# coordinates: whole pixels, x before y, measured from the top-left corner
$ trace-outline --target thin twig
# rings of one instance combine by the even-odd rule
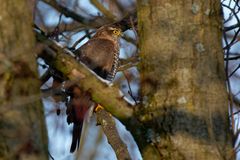
[[[51,6],[61,13],[65,15],[66,17],[70,17],[79,22],[83,24],[88,24],[92,21],[89,19],[87,19],[84,17],[75,13],[75,12],[70,10],[66,7],[62,6],[63,5],[58,4],[56,0],[41,0]]]
[[[139,61],[139,57],[137,56],[132,56],[134,57],[130,57],[127,59],[120,59],[120,66],[118,67],[118,71],[123,71],[128,69],[137,65]]]
[[[235,124],[234,120],[234,117],[233,112],[234,114],[233,107],[233,98],[231,92],[232,94],[231,90],[231,86],[230,81],[228,75],[228,67],[229,61],[227,59],[225,69],[225,72],[227,80],[228,96],[230,104],[230,111],[231,123],[233,135],[235,135],[234,132],[235,134],[234,129]],[[228,42],[226,36],[226,35],[227,34],[223,33],[223,38],[226,45],[227,46],[228,46]],[[230,47],[227,47],[226,54],[227,54],[226,57],[228,59],[229,57],[229,55]]]
[[[106,16],[109,20],[114,21],[116,20],[116,17],[108,10],[98,1],[96,0],[90,0],[90,1],[102,14]]]
[[[50,69],[49,69],[40,77],[41,85],[42,86],[46,81],[50,80],[49,79],[52,75],[50,73]]]
[[[91,31],[91,32],[88,33],[90,34],[87,34],[82,37],[75,42],[71,48],[75,49],[78,44],[86,38],[90,36],[89,35],[93,34],[95,31]]]
[[[240,67],[240,63],[236,68],[237,69],[233,69],[235,70],[229,75],[229,79]]]
[[[54,157],[50,154],[49,150],[48,153],[51,160],[54,160]]]
[[[128,86],[129,90],[128,93],[134,101],[135,103],[136,105],[137,103],[137,102],[134,96],[133,95],[132,91],[129,80],[126,75],[124,71],[123,72],[123,73],[126,79]]]
[[[240,56],[236,56],[234,57],[224,58],[225,61],[230,60],[236,60],[240,59]]]

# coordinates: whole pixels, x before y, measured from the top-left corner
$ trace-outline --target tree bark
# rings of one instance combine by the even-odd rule
[[[140,39],[140,49],[142,62],[140,66],[143,105],[136,114],[142,127],[142,133],[144,132],[145,140],[140,136],[134,136],[140,148],[144,159],[179,160],[204,160],[228,159],[233,155],[233,150],[231,142],[228,117],[228,102],[225,83],[224,63],[221,44],[222,13],[220,7],[220,1],[208,0],[181,0],[177,1],[169,0],[151,0],[149,1],[138,1],[138,16]]]
[[[47,139],[42,106],[40,98],[40,88],[38,80],[37,69],[35,62],[36,60],[34,56],[34,35],[32,31],[32,18],[30,8],[26,0],[22,0],[18,1],[14,0],[0,0],[0,77],[0,152],[0,159],[8,160],[9,159],[35,159],[33,160],[42,159],[48,159],[47,146]]]

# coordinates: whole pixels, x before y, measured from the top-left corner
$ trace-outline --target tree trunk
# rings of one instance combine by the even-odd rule
[[[32,31],[32,19],[28,4],[26,0],[0,0],[0,77],[0,152],[0,159],[8,160],[9,159],[25,159],[23,160],[32,159],[48,159],[47,150],[47,139],[44,121],[43,110],[40,98],[38,77],[33,48],[34,46],[34,35]]]
[[[139,146],[144,159],[179,160],[183,159],[190,160],[212,160],[229,158],[234,155],[233,153],[229,128],[228,113],[228,102],[225,83],[224,63],[221,44],[221,16],[220,1],[208,0],[181,0],[177,1],[169,0],[152,0],[148,1],[138,1],[138,15],[140,39],[140,49],[142,62],[140,66],[141,74],[141,82],[143,101],[143,106],[141,107],[138,115],[143,127],[146,131],[146,139],[143,143],[143,137],[135,137],[138,144],[144,144]]]

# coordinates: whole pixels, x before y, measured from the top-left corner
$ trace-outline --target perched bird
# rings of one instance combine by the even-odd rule
[[[112,25],[107,25],[102,27],[97,30],[95,35],[83,45],[78,49],[74,52],[81,62],[82,62],[86,65],[98,75],[104,79],[111,81],[113,80],[117,71],[119,58],[119,38],[121,35],[121,30],[119,27]]]
[[[113,80],[117,71],[118,64],[119,58],[119,38],[121,34],[121,29],[116,26],[112,25],[108,25],[102,27],[97,30],[95,35],[88,41],[78,49],[74,52],[77,58],[98,75],[104,79],[111,81]],[[73,123],[72,143],[71,145],[70,152],[74,152],[77,147],[79,147],[81,132],[84,119],[88,109],[93,105],[91,98],[90,93],[81,91],[77,85],[73,85],[67,89],[67,91],[70,97],[69,101],[67,104],[67,120],[68,124]]]

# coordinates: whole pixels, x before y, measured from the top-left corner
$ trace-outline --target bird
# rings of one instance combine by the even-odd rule
[[[96,30],[95,35],[91,38],[84,44],[78,49],[74,51],[74,53],[79,61],[83,63],[93,71],[100,77],[109,81],[113,81],[114,78],[117,72],[118,65],[119,61],[119,39],[122,34],[121,29],[115,25],[105,25]],[[79,147],[81,134],[84,118],[89,108],[94,104],[91,99],[91,95],[89,92],[83,91],[75,84],[67,89],[67,94],[68,92],[70,98],[66,105],[67,107],[66,113],[67,115],[67,120],[68,124],[74,123],[73,124],[72,141],[70,151],[72,153]]]
[[[122,34],[121,29],[121,28],[115,25],[105,25],[96,30],[96,34],[78,49],[74,51],[75,54],[79,61],[83,63],[89,68],[95,72],[100,77],[109,81],[113,81],[114,78],[117,72],[117,70],[119,63],[119,48],[120,50],[119,40]]]

